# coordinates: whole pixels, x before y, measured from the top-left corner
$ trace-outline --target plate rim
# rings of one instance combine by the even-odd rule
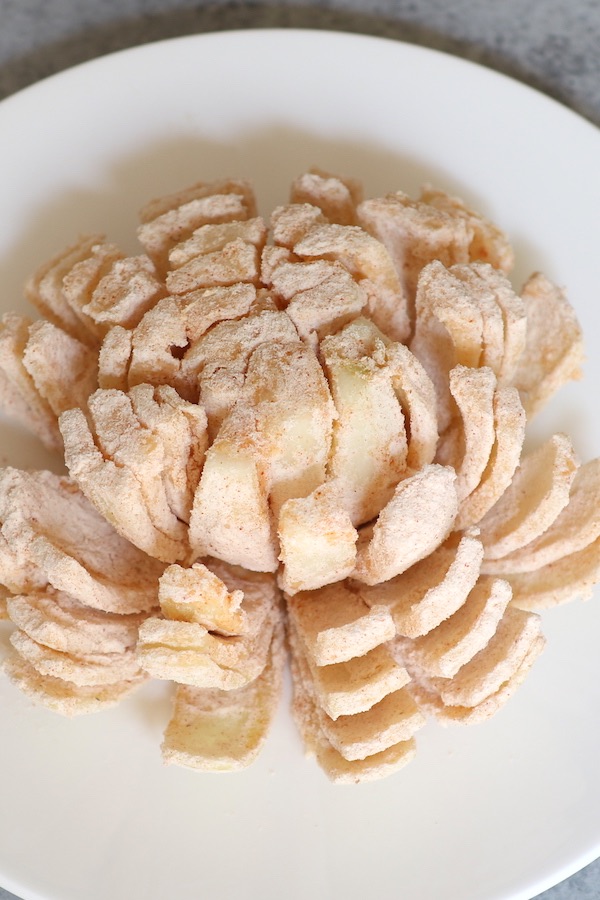
[[[169,37],[149,40],[142,43],[104,52],[46,75],[0,98],[0,108],[14,100],[43,87],[49,83],[71,76],[79,71],[93,67],[112,60],[164,46],[190,42],[233,37],[245,39],[249,36],[266,36],[279,37],[293,35],[309,38],[323,34],[327,39],[340,40],[351,39],[362,42],[376,42],[389,45],[398,45],[416,53],[446,58],[477,71],[486,73],[523,90],[562,110],[584,125],[596,132],[600,131],[600,126],[578,110],[539,87],[486,63],[446,50],[400,38],[349,30],[312,27],[260,27],[225,28],[204,32],[184,33]]]

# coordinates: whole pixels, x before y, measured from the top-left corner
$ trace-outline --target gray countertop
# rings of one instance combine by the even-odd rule
[[[280,0],[276,3],[187,0],[33,0],[0,0],[0,99],[48,75],[93,57],[134,45],[178,35],[245,27],[303,27],[353,31],[385,36],[436,48],[482,63],[542,90],[600,126],[600,5],[597,0],[457,0],[329,0]],[[547,900],[597,900],[600,896],[600,859],[566,881],[539,896]],[[0,888],[0,900],[9,900],[14,896]]]

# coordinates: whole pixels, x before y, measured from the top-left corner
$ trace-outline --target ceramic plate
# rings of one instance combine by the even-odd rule
[[[160,764],[159,743],[170,710],[163,686],[152,683],[115,710],[70,722],[33,706],[0,678],[1,742],[0,884],[28,900],[131,900],[259,898],[462,900],[529,898],[578,869],[600,854],[600,598],[544,615],[549,646],[519,693],[495,719],[479,727],[445,730],[432,724],[419,733],[417,760],[391,779],[357,787],[332,787],[312,761],[305,760],[288,711],[289,689],[263,754],[250,770],[231,776],[203,775]],[[600,133],[576,115],[523,85],[464,61],[421,48],[367,37],[287,30],[221,33],[157,43],[103,58],[35,85],[0,104],[0,281],[4,308],[19,308],[22,282],[35,265],[85,231],[101,231],[133,251],[136,211],[145,200],[193,182],[229,174],[253,179],[263,211],[286,199],[290,180],[311,165],[363,178],[368,195],[401,188],[413,194],[424,181],[460,194],[509,232],[517,252],[516,285],[537,268],[567,288],[585,330],[588,355],[584,380],[565,389],[536,426],[537,436],[564,429],[571,433],[582,461],[600,453],[600,418],[597,413],[600,259]],[[6,425],[1,445],[4,460],[20,466],[48,464],[32,439]]]

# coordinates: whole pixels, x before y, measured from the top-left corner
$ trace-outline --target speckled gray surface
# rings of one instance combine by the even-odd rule
[[[596,0],[452,0],[329,0],[281,0],[277,3],[247,2],[200,2],[196,0],[39,0],[0,0],[0,99],[48,75],[78,63],[115,50],[176,35],[245,27],[309,27],[361,32],[394,38],[440,49],[484,64],[545,91],[600,126],[600,3]],[[538,896],[544,900],[600,900],[600,859],[566,881]],[[13,896],[0,887],[0,900],[12,900]]]
[[[275,3],[251,2],[199,2],[195,0],[79,0],[2,0],[0,7],[0,96],[6,95],[50,73],[101,54],[132,45],[186,33],[246,27],[306,27],[329,28],[383,35],[442,49],[486,64],[533,85],[557,98],[600,125],[600,10],[597,0],[457,0],[359,0],[281,0]]]

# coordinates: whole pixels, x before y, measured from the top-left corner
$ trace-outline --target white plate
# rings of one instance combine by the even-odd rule
[[[114,711],[70,722],[33,707],[5,681],[0,679],[2,800],[0,816],[0,883],[23,897],[50,900],[151,900],[205,898],[389,898],[473,900],[528,898],[577,870],[600,853],[600,656],[598,652],[599,598],[547,614],[548,648],[521,691],[495,719],[480,727],[444,730],[432,725],[419,734],[417,761],[388,781],[352,788],[332,787],[312,762],[305,761],[284,701],[264,754],[250,771],[230,776],[205,776],[161,764],[158,747],[168,712],[163,688],[152,685]],[[254,179],[264,211],[286,198],[289,180],[311,164],[363,177],[369,195],[401,187],[412,193],[425,180],[462,194],[510,232],[519,257],[517,281],[537,267],[567,287],[586,331],[589,356],[585,382],[565,389],[537,429],[567,428],[584,460],[600,452],[597,406],[600,260],[600,134],[592,126],[545,97],[502,76],[436,52],[372,38],[315,32],[252,31],[192,37],[147,46],[96,61],[43,82],[0,104],[0,274],[4,307],[16,307],[22,281],[35,265],[84,230],[103,230],[130,248],[137,209],[145,199],[193,181],[230,173]],[[2,450],[13,464],[27,465],[40,460],[32,442],[11,430]]]

